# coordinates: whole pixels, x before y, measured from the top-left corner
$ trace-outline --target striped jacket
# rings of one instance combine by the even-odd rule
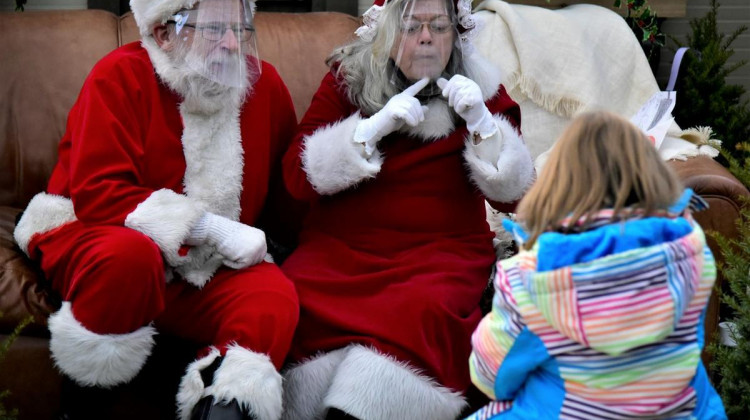
[[[691,219],[688,204],[706,204],[688,189],[679,202],[661,217],[642,217],[613,222],[611,209],[600,212],[593,227],[578,233],[545,232],[532,249],[498,263],[492,311],[486,315],[472,336],[471,374],[474,384],[495,401],[472,415],[469,419],[640,419],[669,418],[726,419],[722,403],[709,381],[700,357],[703,344],[703,321],[707,303],[716,275],[714,259],[706,244],[703,230]],[[518,225],[508,221],[505,228],[522,239],[525,234]]]

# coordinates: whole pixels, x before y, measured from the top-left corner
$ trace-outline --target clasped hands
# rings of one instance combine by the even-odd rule
[[[196,223],[185,242],[188,245],[200,245],[206,243],[215,247],[217,252],[224,257],[223,264],[233,269],[241,269],[260,263],[266,255],[267,249],[265,234],[262,230],[247,225],[206,211],[201,219]]]
[[[427,106],[422,105],[415,96],[420,91],[429,83],[429,78],[423,78],[390,99],[382,109],[369,118],[362,121],[355,130],[354,141],[364,145],[366,156],[370,156],[378,140],[406,124],[413,127],[424,121]],[[448,103],[465,122],[470,133],[477,133],[483,138],[496,132],[496,128],[491,114],[484,103],[481,90],[475,82],[463,75],[455,75],[449,80],[440,77],[436,82],[444,97],[448,99]]]

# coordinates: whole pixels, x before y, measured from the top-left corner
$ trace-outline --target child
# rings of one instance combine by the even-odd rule
[[[492,311],[484,317],[472,336],[471,373],[473,383],[494,401],[472,415],[470,419],[639,419],[669,418],[726,419],[720,398],[711,386],[700,357],[704,341],[704,313],[716,274],[714,259],[706,244],[704,234],[690,213],[707,205],[689,189],[685,190],[645,136],[629,122],[611,113],[595,112],[577,117],[559,139],[539,178],[518,206],[517,223],[506,221],[506,230],[513,233],[522,248],[518,255],[498,263]]]

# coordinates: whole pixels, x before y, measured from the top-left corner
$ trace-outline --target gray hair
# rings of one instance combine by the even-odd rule
[[[391,77],[395,70],[390,55],[391,48],[394,44],[401,29],[401,17],[407,3],[414,0],[392,0],[387,3],[378,22],[377,32],[373,40],[366,40],[359,38],[346,45],[336,49],[328,58],[326,62],[329,66],[338,66],[335,70],[335,76],[343,80],[347,87],[347,93],[349,100],[367,115],[371,115],[380,110],[390,98],[400,92],[399,88],[391,83]],[[450,75],[459,74],[466,75],[459,37],[456,31],[451,54],[446,70]],[[452,0],[444,0],[451,19],[456,26],[457,19]]]

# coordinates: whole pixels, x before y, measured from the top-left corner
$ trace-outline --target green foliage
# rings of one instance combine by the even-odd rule
[[[738,159],[742,154],[735,148],[738,144],[750,139],[750,101],[742,99],[745,89],[742,85],[727,84],[726,77],[746,64],[746,60],[737,61],[730,65],[728,61],[734,54],[731,44],[749,28],[743,24],[728,35],[718,32],[717,15],[719,5],[716,0],[712,0],[710,10],[705,16],[691,20],[690,25],[692,32],[684,43],[670,37],[678,46],[686,46],[690,48],[683,61],[681,74],[677,81],[678,102],[673,113],[678,124],[683,127],[710,126],[718,139],[722,140],[724,148]]]
[[[721,254],[724,260],[719,267],[724,278],[723,290],[718,291],[722,302],[729,310],[730,315],[722,320],[734,323],[734,330],[730,336],[737,342],[737,347],[728,347],[716,342],[709,346],[709,350],[714,356],[711,366],[717,376],[716,387],[720,394],[729,418],[746,419],[750,418],[750,200],[743,200],[740,217],[737,222],[739,234],[737,239],[730,240],[717,233],[712,234],[719,246]],[[747,186],[750,186],[750,143],[741,142],[738,149],[742,157],[738,158],[729,153],[726,149],[721,149],[722,153],[729,163],[729,170]]]
[[[5,355],[14,341],[19,336],[21,332],[28,324],[32,322],[33,318],[29,316],[18,324],[12,333],[6,337],[7,338],[0,343],[0,363],[3,360]],[[10,395],[10,391],[6,390],[2,390],[0,393],[0,420],[15,420],[19,412],[15,409],[6,409],[2,402],[6,398]],[[0,317],[3,315],[0,312]]]
[[[646,0],[625,0],[627,12],[626,20],[633,31],[640,40],[644,42],[649,42],[657,46],[664,46],[666,38],[664,34],[660,31],[656,13],[651,9]],[[614,6],[620,8],[622,4],[622,0],[614,0]]]

